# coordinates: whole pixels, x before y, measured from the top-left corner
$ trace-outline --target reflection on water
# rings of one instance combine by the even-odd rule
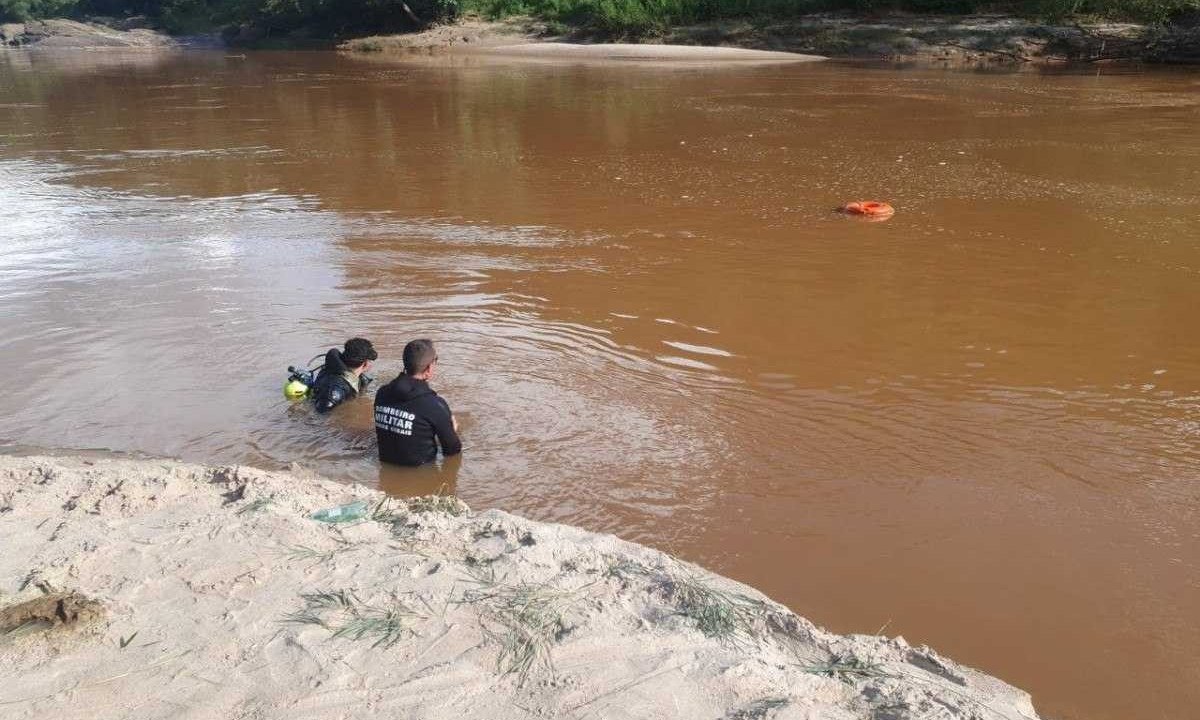
[[[1200,542],[1194,518],[1200,499],[1200,346],[1192,335],[1200,259],[1195,219],[1200,211],[1200,105],[1194,75],[974,75],[800,66],[724,69],[430,61],[393,64],[311,53],[180,53],[127,63],[0,53],[0,351],[12,377],[0,426],[0,443],[141,451],[205,461],[301,466],[403,495],[454,491],[475,508],[492,506],[646,541],[751,583],[836,631],[903,633],[1027,688],[1050,717],[1186,717],[1200,698]],[[467,447],[463,458],[418,471],[377,465],[369,402],[352,402],[327,419],[282,399],[283,370],[355,334],[375,341],[383,380],[398,372],[403,342],[424,335],[440,343],[441,374],[434,383],[459,415]],[[899,210],[889,223],[859,223],[831,212],[847,199],[888,198]]]

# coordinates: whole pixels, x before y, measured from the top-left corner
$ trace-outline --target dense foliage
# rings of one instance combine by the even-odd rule
[[[30,18],[59,16],[71,14],[78,4],[78,0],[0,0],[0,20],[6,21],[15,20],[25,20]]]
[[[634,35],[652,33],[672,26],[731,18],[760,18],[783,19],[805,13],[836,10],[865,12],[893,10],[952,14],[1002,9],[1026,15],[1055,19],[1079,16],[1161,22],[1188,13],[1200,13],[1200,0],[1002,0],[999,6],[995,0],[0,0],[0,20],[23,20],[42,17],[99,15],[119,17],[140,15],[174,33],[228,26],[252,26],[268,33],[304,30],[328,37],[357,32],[383,32],[412,28],[415,23],[405,6],[423,23],[445,19],[467,9],[494,18],[512,15],[530,15],[571,26],[587,28],[614,35]]]
[[[289,31],[301,28],[313,29],[324,35],[338,35],[349,32],[370,30],[387,31],[411,28],[414,24],[405,7],[423,22],[435,21],[455,14],[458,0],[0,0],[0,20],[25,20],[44,17],[99,16],[115,17],[142,16],[170,31],[185,32],[234,25],[252,25],[270,31]]]
[[[531,15],[573,26],[589,27],[615,34],[637,34],[699,22],[736,18],[782,19],[807,13],[834,11],[869,12],[893,10],[941,14],[964,14],[999,10],[1032,17],[1057,20],[1070,17],[1088,16],[1098,18],[1152,22],[1165,22],[1177,16],[1200,11],[1200,0],[1006,0],[824,0],[463,0],[464,7],[494,18],[512,15]]]

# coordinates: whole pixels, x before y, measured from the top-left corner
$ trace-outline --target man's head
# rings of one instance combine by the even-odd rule
[[[343,363],[351,370],[360,373],[364,372],[369,369],[371,362],[377,359],[378,355],[370,341],[363,338],[352,338],[345,343],[344,348],[341,354]]]
[[[432,377],[437,360],[437,353],[431,340],[425,339],[417,339],[408,343],[403,350],[404,373],[416,379],[428,379]]]

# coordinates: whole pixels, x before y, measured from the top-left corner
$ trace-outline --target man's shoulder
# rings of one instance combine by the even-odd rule
[[[391,399],[394,393],[393,381],[382,384],[378,387],[375,393],[375,404],[379,404],[387,402]]]
[[[435,412],[439,412],[450,413],[450,409],[446,400],[431,389],[429,393],[420,398],[422,405]]]

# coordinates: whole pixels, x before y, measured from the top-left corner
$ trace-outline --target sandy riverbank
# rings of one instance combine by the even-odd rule
[[[1039,65],[1076,62],[1139,61],[1190,64],[1200,63],[1200,27],[1088,22],[1055,25],[1002,15],[955,16],[896,14],[869,16],[826,14],[801,15],[787,20],[729,21],[671,28],[654,37],[641,38],[637,43],[616,44],[583,28],[560,27],[522,16],[494,22],[470,16],[415,32],[347,39],[336,46],[350,52],[492,54],[562,60],[597,59],[664,61],[781,62],[820,59],[825,57],[954,66]],[[55,19],[0,25],[0,46],[62,50],[159,49],[182,46],[213,47],[221,45],[217,35],[177,38],[136,25],[137,19],[123,22],[101,19],[91,22]],[[294,36],[270,37],[245,29],[227,34],[232,45],[313,48],[335,46],[310,28]]]
[[[613,43],[587,44],[548,42],[531,42],[478,49],[480,53],[502,57],[535,59],[553,61],[624,61],[684,63],[749,64],[808,62],[824,60],[823,56],[728,47],[681,45]]]
[[[441,718],[887,718],[1037,718],[1026,693],[898,639],[829,634],[751,589],[650,549],[575,528],[530,521],[498,511],[473,513],[455,499],[388,501],[379,492],[300,474],[273,473],[240,467],[211,468],[165,461],[0,456],[0,689],[4,717],[342,718],[355,716]],[[309,519],[313,511],[359,499],[375,509],[373,518],[333,526]]]
[[[1076,22],[1056,25],[1003,15],[951,16],[895,13],[864,16],[837,14],[800,15],[792,19],[768,21],[737,20],[671,28],[660,35],[641,39],[641,45],[692,46],[706,50],[734,48],[836,58],[958,66],[1039,65],[1059,63],[1134,60],[1174,63],[1200,63],[1200,27],[1157,27],[1130,23]],[[415,33],[358,38],[341,43],[340,49],[359,52],[415,51],[464,53],[493,52],[495,47],[539,43],[596,43],[599,48],[612,38],[598,37],[581,29],[553,28],[533,19],[517,17],[495,22],[470,17]],[[543,50],[542,56],[572,57],[571,49]]]

